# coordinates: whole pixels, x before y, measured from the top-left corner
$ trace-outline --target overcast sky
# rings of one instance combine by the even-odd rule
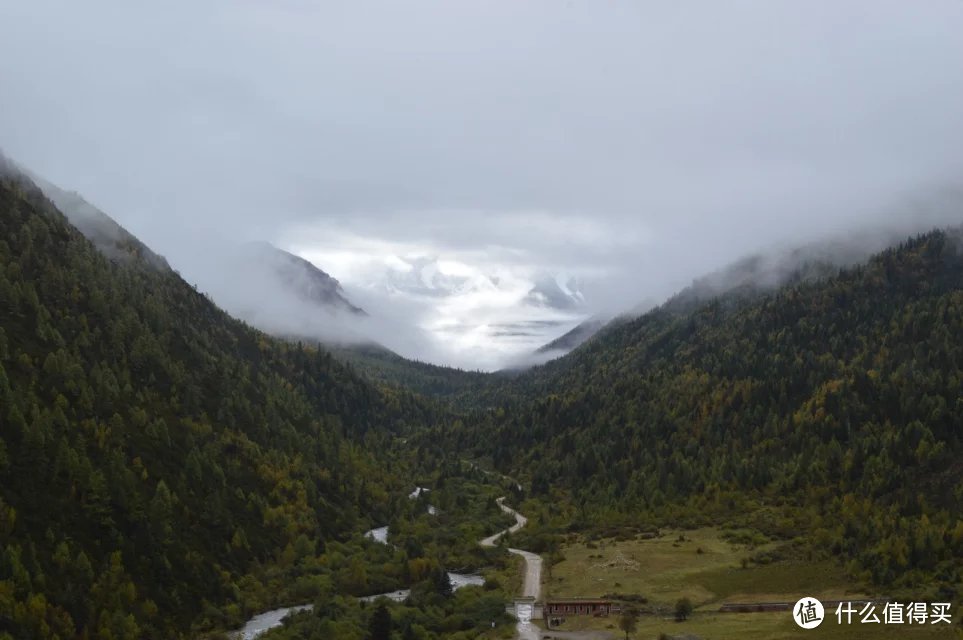
[[[640,300],[662,298],[704,272],[757,249],[794,244],[841,231],[858,234],[875,225],[951,219],[946,194],[963,176],[963,0],[654,2],[606,0],[269,1],[64,2],[0,0],[0,149],[62,187],[77,190],[165,255],[190,281],[204,280],[197,247],[219,241],[266,239],[306,256],[350,287],[370,288],[378,268],[400,257],[435,256],[468,273],[510,272],[523,279],[557,272],[582,277],[589,312],[634,307]],[[449,354],[448,362],[471,366],[467,358]]]

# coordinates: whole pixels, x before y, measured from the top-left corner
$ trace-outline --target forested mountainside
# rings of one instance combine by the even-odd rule
[[[580,508],[576,528],[652,522],[672,512],[676,522],[703,522],[721,514],[748,513],[763,503],[774,510],[764,518],[768,531],[787,537],[806,533],[813,546],[850,562],[851,570],[883,586],[931,579],[946,596],[959,594],[963,536],[963,270],[961,233],[957,230],[925,234],[873,257],[868,263],[818,277],[797,278],[776,291],[724,296],[686,306],[676,300],[633,321],[608,327],[582,348],[546,367],[537,368],[499,390],[503,406],[446,432],[431,432],[425,442],[491,456],[498,470],[528,476],[537,495],[565,496]]]
[[[366,316],[367,312],[348,301],[339,281],[306,260],[265,242],[255,242],[246,246],[239,260],[250,261],[251,264],[243,265],[242,269],[262,269],[282,287],[303,301],[329,311],[338,311],[360,316]]]
[[[164,258],[153,251],[105,213],[88,202],[76,192],[68,191],[36,176],[30,176],[62,214],[103,253],[112,260],[121,262],[138,261],[160,270],[169,270],[170,266]]]
[[[171,271],[146,268],[141,262],[111,263],[71,226],[34,185],[0,157],[0,638],[82,638],[125,639],[195,637],[199,626],[238,623],[240,592],[257,580],[255,569],[280,563],[294,548],[314,548],[359,529],[369,514],[382,518],[388,493],[410,489],[375,452],[390,450],[391,435],[434,417],[407,393],[378,391],[321,350],[275,341],[226,315]],[[218,618],[226,603],[235,616]]]
[[[591,318],[582,322],[575,327],[564,334],[540,347],[536,350],[535,354],[563,354],[569,352],[585,342],[595,335],[606,324],[598,318]]]
[[[598,372],[597,364],[610,371],[611,359],[625,357],[639,347],[639,333],[631,327],[642,326],[650,329],[662,319],[689,318],[710,304],[726,314],[760,301],[782,289],[826,280],[853,266],[866,263],[871,256],[850,242],[834,241],[796,249],[787,253],[769,256],[761,254],[744,258],[708,275],[695,279],[693,283],[650,311],[622,314],[603,324],[584,342],[575,346],[569,353],[512,375],[495,376],[465,392],[456,393],[451,399],[452,405],[460,411],[468,412],[521,401],[532,401],[554,395],[578,379],[595,376]],[[616,351],[623,351],[623,355],[612,355]]]
[[[460,414],[522,400],[534,400],[553,394],[564,380],[591,374],[597,361],[595,353],[614,349],[614,341],[625,339],[628,349],[635,338],[621,331],[621,327],[642,316],[641,311],[619,315],[607,321],[591,318],[533,352],[533,359],[543,365],[511,367],[492,373],[470,372],[409,360],[377,345],[329,346],[335,356],[353,366],[368,379],[407,389],[442,402]],[[777,258],[754,256],[738,261],[710,275],[700,278],[664,303],[659,309],[670,315],[690,314],[711,300],[727,307],[745,305],[781,287],[829,277],[840,270],[840,264],[851,264],[859,252],[846,243],[831,243],[797,250]],[[596,345],[597,335],[610,337]],[[831,249],[839,249],[840,255],[834,255]]]
[[[495,380],[510,377],[506,374],[491,374],[468,371],[407,359],[379,345],[373,344],[360,344],[344,346],[327,346],[333,355],[349,365],[367,379],[395,387],[409,390],[430,398],[446,402],[456,399],[461,403],[468,403],[467,397],[476,394]]]
[[[491,373],[463,370],[405,358],[377,344],[356,344],[343,346],[331,345],[327,347],[335,357],[349,364],[368,379],[395,387],[404,388],[439,401],[459,412],[467,411],[475,407],[493,406],[519,377],[525,369],[519,368],[508,368]],[[537,349],[532,355],[543,360],[550,357],[557,358],[569,352],[591,338],[607,325],[600,320],[592,318],[583,322],[561,336]],[[616,318],[613,323],[622,322],[623,318]]]

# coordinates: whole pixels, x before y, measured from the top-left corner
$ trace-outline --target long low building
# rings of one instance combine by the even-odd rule
[[[555,616],[589,616],[602,617],[621,613],[621,606],[609,600],[587,598],[549,599],[545,604],[543,610],[544,617]]]

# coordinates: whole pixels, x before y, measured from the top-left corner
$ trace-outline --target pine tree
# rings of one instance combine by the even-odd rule
[[[390,640],[392,628],[392,619],[391,614],[387,607],[384,603],[379,603],[372,613],[369,625],[368,640]]]

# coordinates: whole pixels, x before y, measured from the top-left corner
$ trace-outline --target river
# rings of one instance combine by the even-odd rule
[[[262,613],[250,619],[241,630],[231,633],[233,640],[252,640],[268,630],[281,625],[284,618],[289,614],[312,609],[312,603],[293,607],[281,608]],[[523,550],[509,549],[510,553],[521,556],[525,562],[526,568],[522,595],[526,597],[539,598],[542,561],[540,556]],[[507,529],[479,541],[480,546],[493,547],[501,537],[508,533],[513,533],[524,527],[528,520],[516,511],[505,505],[503,496],[497,502],[502,511],[511,515],[516,519],[516,524]],[[538,628],[530,622],[532,612],[530,607],[520,606],[516,612],[518,619],[517,629],[520,640],[539,640]],[[483,576],[447,572],[454,590],[471,585],[484,585]],[[371,602],[383,597],[402,603],[410,594],[410,590],[405,589],[387,593],[363,597],[359,600]],[[369,530],[364,536],[387,545],[388,526]],[[424,490],[419,488],[411,495],[416,498]]]

